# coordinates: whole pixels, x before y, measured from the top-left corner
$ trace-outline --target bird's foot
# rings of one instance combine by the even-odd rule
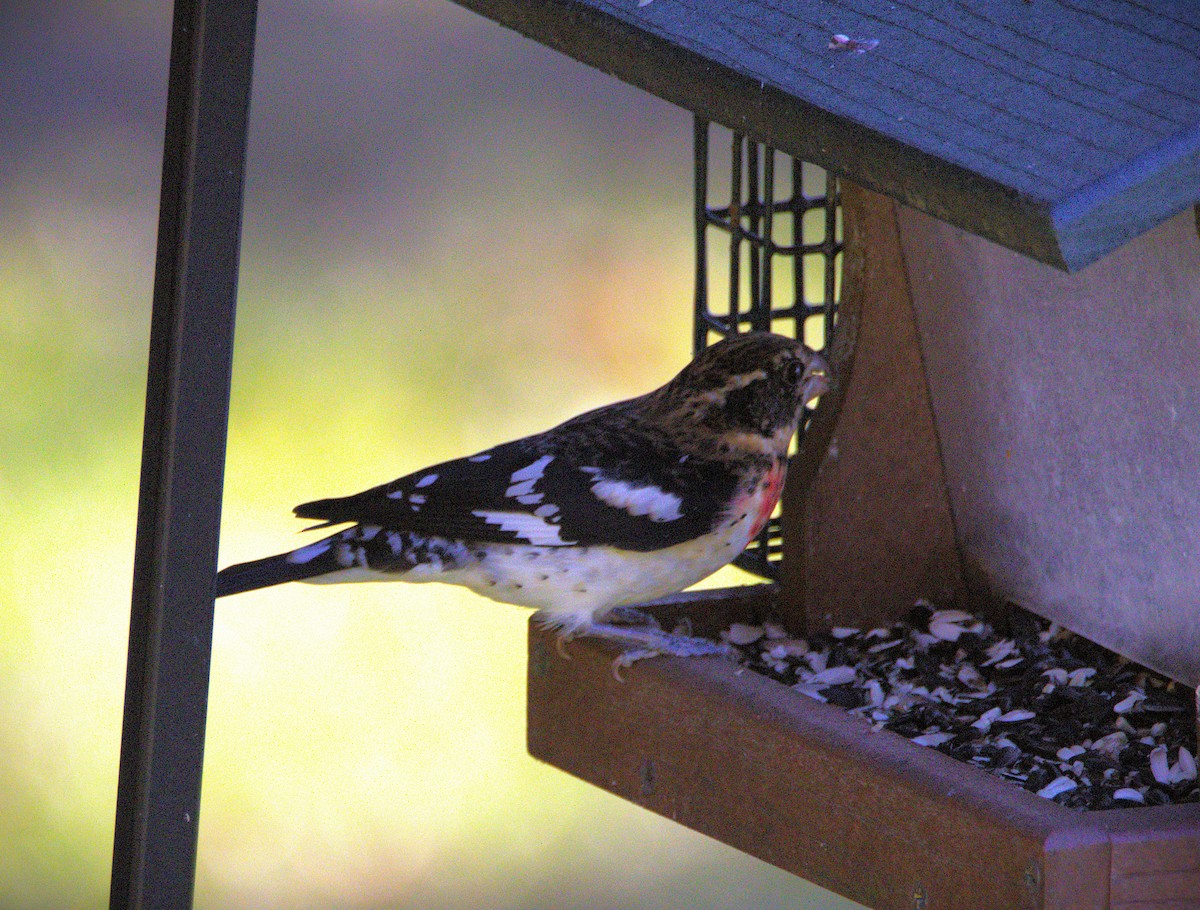
[[[684,634],[666,632],[656,626],[636,628],[602,623],[592,623],[577,630],[576,634],[594,636],[629,647],[614,660],[612,668],[613,674],[618,681],[622,681],[620,671],[643,659],[658,656],[691,657],[716,655],[729,656],[734,652],[728,644]]]
[[[631,626],[662,629],[658,621],[650,612],[631,606],[618,606],[610,609],[604,615],[605,624],[611,624],[624,627]]]
[[[622,682],[620,671],[641,660],[657,656],[695,657],[716,655],[730,657],[736,656],[730,644],[693,636],[690,622],[685,618],[678,623],[673,632],[665,632],[652,615],[631,607],[618,607],[606,614],[605,619],[616,619],[616,622],[587,622],[564,625],[552,617],[540,614],[537,618],[545,628],[556,629],[555,646],[560,656],[570,660],[565,644],[577,637],[590,636],[612,641],[626,649],[613,661],[613,676]]]

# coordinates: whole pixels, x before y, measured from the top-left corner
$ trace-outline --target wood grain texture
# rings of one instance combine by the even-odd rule
[[[1200,485],[1200,251],[1190,213],[1183,213],[1079,275],[1065,275],[911,210],[900,208],[898,220],[961,551],[968,569],[1001,596],[1191,686],[1200,684]]]
[[[1044,262],[1071,269],[1087,264],[1200,199],[1200,5],[1183,1],[1148,4],[1126,0],[1012,2],[917,0],[657,0],[641,8],[631,0],[458,0],[465,5],[556,49],[709,118]],[[829,39],[836,32],[880,41],[876,49],[860,54],[830,50]]]
[[[792,629],[814,632],[836,624],[865,628],[889,624],[903,618],[920,598],[942,607],[966,602],[966,590],[895,218],[893,201],[843,182],[842,194],[845,243],[838,328],[828,356],[836,380],[831,394],[824,396],[790,469],[784,496],[781,613]]]
[[[1141,826],[1130,829],[1119,823],[1128,820],[1128,813],[1113,826],[1110,836],[1112,847],[1111,910],[1194,910],[1200,906],[1200,828],[1194,806],[1169,808],[1159,812],[1158,822],[1152,829]]]

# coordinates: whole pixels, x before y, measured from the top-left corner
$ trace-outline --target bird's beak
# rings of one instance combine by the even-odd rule
[[[818,354],[812,352],[807,363],[802,384],[803,401],[805,405],[831,389],[831,370],[825,359]]]

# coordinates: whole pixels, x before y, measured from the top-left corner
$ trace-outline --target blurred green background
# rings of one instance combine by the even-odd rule
[[[588,407],[645,391],[669,378],[688,358],[691,278],[690,116],[444,2],[260,2],[221,564],[295,546],[294,503],[354,490],[548,426]],[[0,434],[0,599],[0,907],[81,908],[107,904],[170,26],[170,3],[45,2],[0,4]],[[525,613],[440,586],[292,586],[234,598],[217,606],[196,905],[209,908],[853,907],[840,899],[534,762],[524,752]]]

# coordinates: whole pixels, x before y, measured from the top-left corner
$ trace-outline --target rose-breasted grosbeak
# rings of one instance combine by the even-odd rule
[[[648,624],[640,629],[603,622],[613,614],[637,614],[623,608],[679,592],[732,561],[765,525],[779,498],[787,465],[787,450],[807,402],[828,389],[826,361],[795,340],[768,333],[737,334],[705,349],[667,385],[648,394],[587,412],[545,432],[421,470],[359,494],[307,503],[294,509],[297,517],[323,520],[316,529],[350,522],[351,527],[292,552],[226,568],[218,574],[217,595],[224,596],[289,581],[332,582],[370,580],[438,581],[462,585],[496,600],[540,609],[542,621],[566,635],[597,634],[650,652],[687,655],[717,651],[713,643],[664,632]]]

